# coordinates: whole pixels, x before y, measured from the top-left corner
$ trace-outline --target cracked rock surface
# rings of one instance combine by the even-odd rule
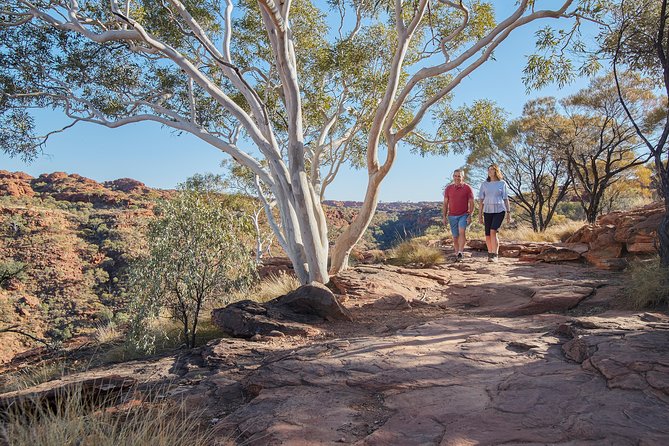
[[[408,274],[396,267],[356,268],[338,278],[339,289],[351,291],[346,305],[376,312],[377,324],[367,320],[373,315],[357,312],[359,332],[341,330],[339,336],[295,349],[277,361],[269,361],[242,379],[242,386],[253,389],[255,396],[225,417],[218,425],[227,432],[234,431],[235,444],[475,445],[565,444],[574,445],[669,445],[669,319],[666,315],[617,311],[612,303],[619,290],[618,276],[579,266],[553,265],[530,265],[507,259],[494,266],[474,259],[435,270],[416,270]],[[388,330],[396,320],[378,313],[386,307],[407,321],[418,311],[424,316],[429,309],[441,309],[443,313],[415,319],[415,323]],[[389,297],[404,296],[410,308],[368,304]],[[383,330],[380,320],[390,321]]]
[[[218,433],[216,445],[540,445],[669,445],[669,315],[662,311],[627,311],[620,304],[621,274],[575,264],[531,264],[507,257],[492,265],[474,254],[461,262],[426,270],[373,265],[351,269],[334,280],[344,306],[349,310],[354,321],[340,320],[315,324],[314,336],[258,335],[250,339],[221,338],[191,352],[150,361],[119,364],[70,378],[84,380],[87,374],[131,376],[144,383],[170,381],[169,394],[190,408],[201,411]]]

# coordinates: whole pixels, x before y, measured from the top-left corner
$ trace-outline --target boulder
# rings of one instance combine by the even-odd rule
[[[262,263],[258,269],[258,274],[261,279],[271,276],[279,276],[283,274],[293,274],[293,268],[291,260],[287,257],[263,257]]]
[[[21,172],[9,172],[4,170],[0,170],[0,196],[12,196],[19,197],[24,196],[29,197],[33,197],[35,193],[30,185],[31,176]]]
[[[298,314],[305,315],[314,315],[329,321],[343,320],[347,321],[351,321],[352,317],[349,311],[341,305],[333,293],[325,286],[316,282],[312,282],[311,284],[303,285],[289,294],[277,298],[267,303],[284,314],[287,311]]]
[[[516,316],[538,314],[552,312],[563,312],[573,308],[586,298],[594,293],[594,288],[587,286],[557,284],[539,287],[532,295],[527,303],[505,312],[506,316]]]
[[[581,257],[581,253],[576,250],[567,247],[555,246],[547,246],[537,255],[537,259],[546,262],[553,262],[568,261],[579,260]]]
[[[321,331],[309,325],[321,323],[325,321],[351,321],[352,317],[348,309],[341,305],[332,292],[326,286],[316,283],[312,283],[300,287],[287,295],[281,296],[263,304],[249,300],[237,302],[220,309],[213,309],[212,314],[212,320],[220,329],[231,336],[249,338],[259,335],[264,336],[276,336],[280,333],[287,335],[296,335],[307,336],[317,334]]]
[[[278,315],[272,313],[262,304],[249,300],[244,300],[229,305],[223,308],[212,310],[212,320],[214,324],[227,334],[236,337],[251,338],[256,335],[268,335],[274,332],[279,332],[293,336],[305,336],[318,334],[319,330],[302,323],[286,320],[280,320]]]
[[[113,191],[119,191],[127,193],[136,193],[145,194],[149,192],[150,190],[145,184],[139,181],[133,179],[127,178],[118,179],[104,182],[103,185],[104,187]]]
[[[589,251],[583,255],[584,257],[589,263],[598,268],[608,270],[621,270],[625,269],[628,265],[628,261],[623,258],[609,257],[604,253],[597,251]]]
[[[574,362],[581,363],[589,357],[589,352],[587,343],[583,339],[579,337],[575,337],[566,343],[562,345],[562,350],[565,356],[566,357]]]
[[[665,212],[663,204],[658,202],[634,210],[613,212],[600,217],[595,224],[582,227],[568,239],[568,242],[589,244],[589,251],[582,256],[590,263],[599,268],[608,269],[624,269],[628,263],[625,257],[651,255],[657,252],[657,230]]]
[[[381,310],[402,310],[411,309],[412,307],[405,297],[399,294],[391,294],[393,295],[384,296],[378,299],[371,304],[370,304],[373,308]]]

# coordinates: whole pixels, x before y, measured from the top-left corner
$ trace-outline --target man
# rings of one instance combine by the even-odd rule
[[[464,172],[459,169],[454,171],[453,176],[453,182],[447,186],[444,192],[443,215],[443,221],[445,226],[448,219],[453,238],[453,244],[457,261],[462,260],[466,239],[465,231],[467,226],[471,223],[471,218],[474,208],[474,197],[473,188],[464,182]]]

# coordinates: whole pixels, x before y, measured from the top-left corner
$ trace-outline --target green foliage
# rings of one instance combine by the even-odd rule
[[[535,34],[537,51],[528,57],[523,76],[523,81],[528,91],[539,89],[553,83],[561,87],[571,82],[578,76],[592,76],[601,69],[601,62],[597,52],[593,49],[592,40],[587,38],[587,34],[580,32],[584,23],[600,22],[605,27],[603,20],[610,13],[612,2],[605,0],[582,0],[576,4],[573,14],[583,18],[574,22],[571,27],[546,26],[538,30]]]
[[[222,205],[219,195],[211,191],[184,188],[171,200],[165,202],[160,206],[158,218],[150,224],[148,234],[149,256],[134,263],[131,274],[131,288],[135,297],[131,312],[134,316],[132,335],[142,348],[150,349],[153,341],[143,329],[149,319],[158,317],[164,311],[182,324],[182,341],[189,346],[194,346],[200,313],[206,303],[216,298],[224,298],[235,290],[249,286],[255,277],[255,266],[249,247],[251,228],[245,216],[227,209]]]
[[[641,309],[660,306],[666,306],[669,302],[669,270],[660,264],[659,258],[656,257],[651,259],[633,262],[627,270],[627,277],[625,291],[627,302],[633,309]]]
[[[12,260],[8,260],[0,262],[0,288],[3,288],[11,279],[15,279],[20,280],[25,277],[25,273],[28,267],[25,263]]]

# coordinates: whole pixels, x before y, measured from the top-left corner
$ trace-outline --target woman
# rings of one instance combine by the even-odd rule
[[[503,180],[503,176],[499,168],[495,163],[488,167],[488,176],[486,182],[481,184],[478,196],[480,205],[479,208],[479,223],[484,223],[487,249],[488,249],[488,262],[498,262],[499,241],[497,235],[499,229],[505,216],[509,224],[511,216],[508,197],[507,186]]]

